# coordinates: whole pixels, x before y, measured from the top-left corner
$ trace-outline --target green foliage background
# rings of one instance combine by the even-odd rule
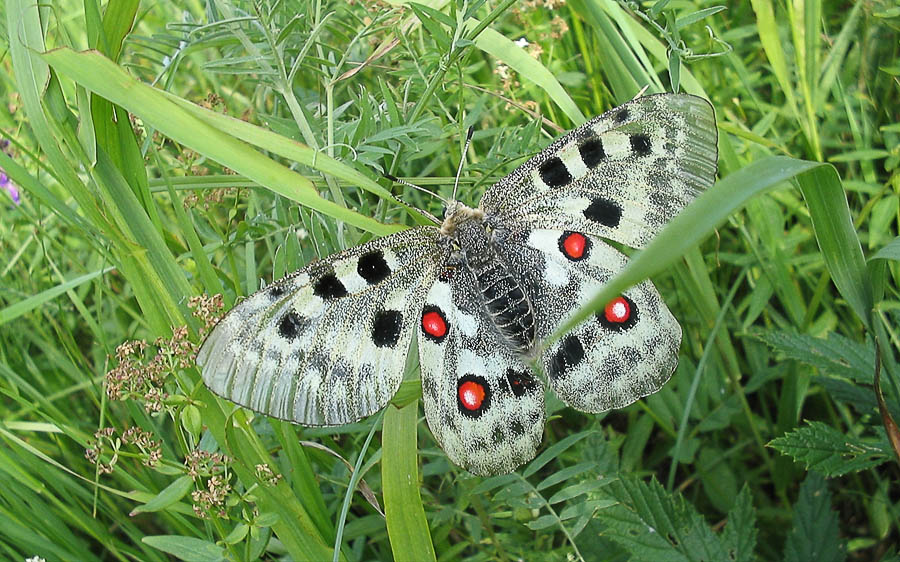
[[[0,190],[0,558],[59,560],[231,560],[278,559],[315,560],[793,560],[896,559],[900,507],[896,484],[900,375],[897,360],[900,186],[900,9],[890,2],[750,1],[726,8],[703,1],[616,2],[609,0],[373,2],[197,0],[183,2],[7,0],[0,8],[0,131],[11,142],[0,154],[0,167],[21,193],[18,204]],[[721,179],[613,280],[596,304],[649,275],[685,329],[678,372],[662,391],[618,412],[584,415],[549,397],[544,447],[536,459],[512,475],[476,478],[449,463],[421,421],[417,364],[385,412],[345,427],[308,429],[250,414],[208,394],[191,359],[213,306],[192,296],[222,294],[225,306],[321,255],[428,220],[412,206],[439,214],[437,199],[382,179],[392,173],[449,197],[467,127],[476,128],[461,182],[460,199],[475,204],[486,186],[567,129],[647,89],[651,92],[678,90],[708,97],[718,113]]]

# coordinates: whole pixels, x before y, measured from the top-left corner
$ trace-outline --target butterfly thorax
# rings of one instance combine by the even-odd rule
[[[491,322],[510,347],[523,355],[529,355],[534,348],[535,338],[535,319],[532,305],[521,285],[521,275],[514,275],[506,261],[498,250],[498,245],[503,243],[502,230],[495,228],[481,209],[473,209],[457,203],[448,208],[441,230],[448,238],[452,249],[450,261],[453,265],[463,266],[472,274]]]

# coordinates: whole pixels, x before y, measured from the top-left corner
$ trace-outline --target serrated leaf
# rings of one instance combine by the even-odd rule
[[[825,373],[839,376],[859,382],[871,384],[873,379],[875,354],[873,346],[860,344],[837,334],[830,334],[826,339],[783,331],[766,331],[754,335],[774,350],[788,358],[803,362],[816,368]]]
[[[732,508],[728,513],[728,519],[721,537],[723,545],[727,551],[729,556],[728,560],[735,562],[749,562],[756,559],[754,552],[757,540],[756,515],[749,486],[746,482],[737,497]]]
[[[596,518],[607,526],[603,535],[613,540],[629,551],[635,560],[676,560],[695,561],[727,560],[727,553],[719,539],[711,530],[695,508],[680,495],[667,493],[655,478],[648,484],[635,477],[627,476],[611,484],[607,490],[621,503],[598,512]]]
[[[841,378],[826,376],[813,376],[812,380],[821,385],[834,400],[842,402],[852,406],[861,413],[871,413],[877,410],[877,402],[871,389]]]
[[[805,464],[808,469],[817,471],[829,476],[838,476],[852,472],[862,471],[879,465],[890,459],[890,453],[877,443],[871,443],[843,433],[821,422],[809,422],[807,426],[795,430],[771,441],[769,445],[782,453],[790,456],[796,460]]]
[[[845,559],[845,549],[839,537],[839,528],[837,514],[831,508],[831,494],[822,475],[816,472],[810,472],[800,488],[799,496],[794,508],[793,527],[786,541],[783,559],[787,562],[805,562],[813,560],[820,562],[838,562]]]

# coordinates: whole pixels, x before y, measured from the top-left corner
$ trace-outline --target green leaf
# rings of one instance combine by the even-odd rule
[[[384,492],[385,516],[392,552],[396,560],[437,560],[421,499],[418,467],[416,438],[418,418],[418,400],[400,409],[389,404],[385,412],[382,434],[383,451],[382,458],[382,480]]]
[[[534,474],[544,466],[553,460],[576,443],[595,432],[592,431],[584,431],[566,437],[545,450],[536,458],[528,464],[526,469],[522,472],[522,477],[527,478]]]
[[[784,562],[839,562],[844,560],[846,556],[845,548],[840,539],[840,530],[836,512],[831,509],[831,494],[823,477],[816,472],[810,472],[800,488],[798,500],[794,507],[793,520],[793,527],[786,541],[783,558]]]
[[[165,509],[177,502],[189,492],[193,485],[193,479],[189,476],[185,475],[175,480],[151,499],[144,504],[136,507],[129,515],[133,516],[139,513],[146,512],[155,512]]]
[[[678,18],[675,21],[675,29],[679,30],[708,17],[727,9],[727,7],[720,5],[700,10]]]
[[[847,435],[821,422],[813,421],[807,425],[784,435],[771,441],[768,445],[806,465],[807,469],[822,473],[826,476],[837,476],[869,469],[891,460],[890,447],[886,442],[878,443],[867,442],[853,436]]]
[[[869,260],[889,260],[900,261],[900,237],[899,236],[877,251]]]
[[[586,119],[581,111],[559,82],[553,73],[511,40],[494,30],[487,27],[474,41],[475,45],[480,49],[504,63],[517,72],[523,77],[533,82],[551,98],[567,117],[577,124],[583,123]]]
[[[534,530],[539,530],[548,528],[553,526],[558,523],[557,517],[553,515],[546,514],[541,516],[534,520],[528,522],[526,525],[529,529]]]
[[[157,535],[141,537],[142,542],[186,562],[217,562],[224,559],[224,549],[208,541],[191,537],[172,535]]]
[[[556,492],[547,500],[549,504],[554,504],[572,499],[610,484],[612,480],[606,479],[601,480],[589,480],[568,486]]]
[[[753,334],[758,338],[784,357],[802,362],[814,367],[824,374],[834,375],[862,383],[871,384],[875,367],[875,351],[873,346],[855,342],[836,333],[830,333],[826,339],[783,331],[766,331]]]
[[[442,13],[428,6],[413,2],[409,2],[408,5],[415,13],[418,19],[433,39],[439,44],[442,49],[449,49],[451,38],[442,25],[447,25],[453,29],[455,23]]]
[[[539,483],[535,488],[539,491],[569,479],[577,475],[587,471],[596,469],[599,465],[594,461],[586,461],[557,471],[550,475]]]
[[[813,168],[793,178],[799,186],[808,207],[816,238],[827,268],[837,289],[865,327],[870,328],[869,313],[873,306],[873,292],[860,242],[851,217],[846,195],[834,168],[828,164]]]
[[[242,133],[266,144],[257,144],[280,154],[287,153],[297,161],[367,188],[374,184],[382,194],[385,190],[373,182],[360,181],[364,176],[337,161],[300,144],[244,122],[206,110],[137,81],[112,62],[97,53],[76,53],[68,49],[59,49],[41,55],[46,62],[84,87],[137,115],[145,122],[170,138],[207,156],[283,196],[345,222],[377,234],[386,234],[397,231],[397,227],[387,226],[319,196],[309,180],[247,146],[236,133]]]
[[[637,560],[707,561],[716,560],[728,560],[726,551],[719,539],[711,530],[702,517],[682,496],[667,493],[655,478],[648,485],[634,476],[625,476],[609,486],[608,490],[620,503],[597,512],[596,518],[607,525],[604,535],[623,546]]]
[[[18,317],[39,307],[66,292],[105,274],[115,268],[108,267],[78,277],[12,304],[4,308],[0,309],[0,325],[8,322]]]
[[[732,562],[751,562],[757,559],[754,552],[757,540],[756,514],[752,504],[752,497],[749,484],[745,483],[737,497],[732,508],[728,513],[727,522],[722,533],[722,542],[729,555],[728,560]]]

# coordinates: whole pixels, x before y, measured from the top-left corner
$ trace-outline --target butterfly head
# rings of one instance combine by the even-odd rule
[[[477,208],[473,209],[457,201],[453,201],[444,207],[444,219],[440,228],[440,232],[445,236],[451,237],[455,234],[457,227],[466,222],[474,220],[481,221],[484,217],[484,212]]]

